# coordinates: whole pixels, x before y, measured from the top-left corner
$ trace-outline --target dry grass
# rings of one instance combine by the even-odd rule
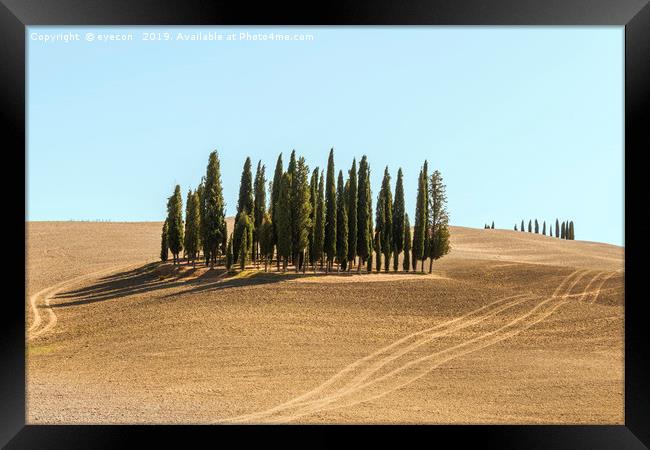
[[[552,239],[525,233],[452,227],[452,254],[434,264],[434,274],[324,275],[246,271],[231,277],[222,271],[157,264],[160,223],[28,223],[28,292],[31,296],[48,287],[99,270],[117,268],[108,274],[90,276],[35,298],[42,321],[32,330],[28,348],[28,423],[212,423],[217,422],[370,423],[623,423],[623,248],[608,245]],[[48,310],[56,314],[56,325],[49,328]],[[35,325],[29,306],[28,327]]]

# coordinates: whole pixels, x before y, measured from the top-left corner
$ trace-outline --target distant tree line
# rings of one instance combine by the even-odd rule
[[[269,200],[267,206],[267,182],[264,165],[259,161],[253,178],[251,159],[246,157],[242,171],[233,233],[229,235],[226,223],[218,154],[215,150],[209,156],[206,173],[197,188],[187,192],[185,217],[183,221],[181,189],[177,184],[167,203],[167,217],[163,225],[161,240],[161,261],[167,261],[170,252],[174,264],[180,264],[180,251],[193,266],[202,253],[205,264],[211,267],[222,262],[229,271],[235,263],[243,270],[249,262],[257,266],[262,262],[266,271],[274,259],[278,270],[286,271],[290,263],[296,272],[321,269],[326,272],[355,270],[371,273],[374,254],[375,272],[389,271],[392,262],[393,271],[399,271],[399,257],[402,253],[402,271],[416,271],[419,262],[421,273],[428,258],[430,274],[433,262],[450,252],[446,189],[441,174],[436,170],[429,176],[427,160],[421,168],[418,179],[415,219],[412,230],[408,214],[405,210],[402,169],[398,169],[394,195],[391,189],[389,168],[385,168],[381,187],[377,196],[373,222],[372,194],[368,158],[364,155],[358,164],[354,158],[345,178],[343,170],[335,171],[334,152],[331,148],[325,172],[317,167],[310,171],[304,157],[297,157],[295,150],[291,154],[288,166],[284,169],[282,153],[278,156],[273,177],[269,184]]]
[[[552,224],[549,223],[548,236],[569,240],[574,240],[575,238],[573,221],[563,221],[560,225],[559,219],[556,219],[555,224],[555,230]],[[535,218],[534,224],[532,220],[528,221],[527,231],[531,233],[533,232],[539,235],[540,231],[539,221]],[[520,231],[525,232],[526,230],[524,220],[522,220],[519,229],[515,223],[514,227],[514,231]],[[541,235],[547,235],[547,226],[545,221],[544,221],[541,228]]]

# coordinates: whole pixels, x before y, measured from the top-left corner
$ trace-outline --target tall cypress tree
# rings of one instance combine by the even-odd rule
[[[236,254],[240,263],[240,269],[244,271],[246,262],[251,254],[252,250],[253,233],[254,229],[253,222],[249,214],[244,210],[239,215],[234,230],[234,234],[239,237],[239,250]]]
[[[286,271],[288,259],[292,252],[291,217],[290,209],[291,203],[291,177],[288,173],[284,173],[281,179],[278,200],[276,204],[276,216],[278,221],[277,225],[278,239],[277,244],[278,258],[282,258],[283,264],[283,271]]]
[[[369,169],[366,155],[363,155],[359,165],[358,175],[357,216],[357,255],[361,258],[357,267],[357,271],[360,272],[361,266],[364,265],[368,258],[371,257],[372,235],[368,231],[372,224],[372,215],[370,211],[371,206]]]
[[[426,194],[427,188],[426,186],[427,182],[424,176],[424,171],[421,169],[418,179],[418,188],[416,202],[416,206],[414,227],[412,248],[413,270],[417,272],[417,263],[419,260],[423,260],[425,249],[425,237],[427,225],[426,220],[426,206],[427,198]],[[424,271],[423,264],[422,265],[422,271]]]
[[[325,230],[325,212],[324,189],[324,176],[322,171],[321,171],[318,188],[317,205],[314,245],[314,272],[316,263],[320,261],[322,266],[322,259],[324,250]]]
[[[495,228],[494,221],[492,221],[491,228],[492,229],[494,229]]]
[[[528,227],[528,232],[531,233],[532,233],[532,222],[533,221],[529,220]]]
[[[292,193],[295,189],[297,162],[296,152],[294,148],[291,153],[289,162],[287,170],[287,174],[289,175],[291,183],[291,191]],[[294,237],[298,234],[297,225],[297,208],[292,199],[290,205],[290,215],[291,227],[292,245]],[[289,259],[289,263],[292,263],[294,255],[292,250]]]
[[[394,254],[393,261],[393,268],[396,273],[398,270],[398,262],[400,253],[404,250],[405,222],[405,208],[403,182],[403,176],[402,169],[399,168],[396,182],[394,203],[393,204],[392,230],[393,250]]]
[[[168,214],[167,218],[168,222],[168,243],[170,251],[172,252],[174,265],[179,262],[179,254],[183,247],[184,234],[183,225],[182,198],[179,184],[176,186],[173,194],[168,201]]]
[[[184,244],[188,258],[188,263],[192,260],[193,265],[196,266],[196,260],[199,247],[200,224],[199,205],[199,196],[197,192],[193,192],[190,190],[187,195],[186,210],[185,233],[185,237]]]
[[[255,177],[254,188],[253,222],[254,228],[253,242],[252,251],[253,261],[257,262],[257,256],[259,244],[261,227],[266,211],[266,186],[265,167],[260,160],[258,164]]]
[[[350,269],[350,266],[356,262],[358,237],[357,234],[357,228],[358,224],[357,219],[357,203],[358,205],[357,176],[356,159],[353,159],[352,165],[348,173],[349,179],[349,185],[347,198],[348,218],[348,252],[347,259],[349,263],[348,270]]]
[[[197,248],[197,258],[199,258],[202,249],[205,257],[205,243],[204,245],[205,228],[203,222],[205,220],[204,217],[205,212],[204,203],[205,196],[204,195],[204,183],[205,177],[203,176],[199,185],[196,190],[198,198],[199,222],[199,234]]]
[[[163,226],[161,236],[161,256],[160,254],[161,261],[166,262],[168,259],[169,248],[168,243],[168,222],[169,221],[165,220]]]
[[[277,209],[275,206],[278,200],[283,172],[283,168],[282,153],[280,153],[277,160],[271,188],[271,202],[270,204],[271,218],[273,229],[273,241],[274,247],[277,243],[277,238],[278,234],[277,225]],[[277,261],[277,269],[279,270],[280,259],[278,256]]]
[[[273,254],[274,245],[273,244],[273,229],[270,215],[267,211],[264,216],[262,223],[259,229],[259,233],[260,255],[264,261],[264,269],[266,273],[268,270],[268,263]]]
[[[403,247],[404,251],[403,264],[403,270],[408,273],[410,269],[410,262],[411,242],[412,244],[410,221],[407,213],[405,213],[404,220],[404,242]]]
[[[556,217],[555,228],[555,237],[558,238],[560,237],[560,228],[559,221]]]
[[[293,259],[296,271],[297,273],[304,263],[304,254],[309,242],[309,236],[312,225],[310,217],[311,213],[310,188],[308,183],[309,169],[305,162],[304,157],[300,157],[297,164],[292,181],[291,201],[295,223],[294,232],[295,233],[292,237],[292,243]]]
[[[339,262],[338,271],[347,269],[348,245],[348,229],[347,206],[345,188],[341,169],[338,176],[337,185],[337,247],[336,245],[338,264]]]
[[[243,214],[252,215],[254,207],[253,188],[253,180],[251,168],[251,162],[250,157],[247,157],[244,164],[241,176],[237,209],[237,213],[235,219],[235,224],[239,222],[239,217]],[[242,241],[241,228],[236,226],[234,230],[233,243],[233,251],[235,256],[239,257],[240,253],[240,245]]]
[[[430,258],[429,273],[432,273],[432,265],[433,261],[438,259],[448,253],[450,248],[449,243],[448,216],[446,205],[447,201],[446,192],[446,187],[440,172],[437,170],[430,176],[429,190],[430,232],[432,237],[431,239],[429,253],[428,257]],[[494,230],[494,221],[491,227]]]
[[[520,232],[521,230],[521,232],[525,232],[524,220],[522,218],[521,224]]]
[[[309,249],[309,261],[313,268],[316,263],[315,256],[316,219],[318,211],[318,182],[319,168],[315,168],[312,173],[310,183],[310,197],[311,209],[310,220],[312,225],[310,229],[308,249]]]
[[[422,272],[424,272],[424,262],[430,255],[432,239],[432,234],[430,218],[429,201],[429,190],[428,185],[429,181],[428,172],[428,161],[425,159],[423,166],[424,197],[424,213],[423,217],[424,221],[424,238],[423,253],[421,257],[422,261]]]
[[[571,240],[575,240],[574,229],[574,225],[573,221],[570,221],[569,224],[569,239]]]
[[[553,237],[553,226],[551,223],[549,226],[549,237]]]
[[[369,167],[367,171],[366,196],[369,200],[367,205],[368,209],[368,216],[367,233],[369,245],[369,250],[367,272],[369,275],[372,271],[372,259],[373,251],[380,252],[380,248],[374,248],[372,217],[372,192],[370,182],[370,171]]]
[[[561,239],[565,239],[566,234],[566,230],[565,223],[564,220],[561,225]]]
[[[331,270],[336,252],[336,226],[337,222],[336,217],[336,197],[335,174],[333,147],[328,158],[325,192],[326,197],[325,200],[326,211],[325,222],[325,251],[327,258],[327,264],[326,271]]]
[[[380,230],[381,234],[381,248],[379,251],[383,252],[384,256],[384,268],[385,272],[389,271],[391,257],[393,249],[393,226],[392,222],[393,216],[393,202],[390,184],[390,177],[388,168],[386,166],[380,192],[380,199],[382,204],[381,221],[381,226]]]
[[[210,154],[204,182],[203,197],[201,204],[203,212],[201,222],[203,229],[203,235],[204,253],[206,257],[206,263],[210,263],[211,269],[216,262],[216,258],[219,252],[219,246],[225,238],[225,206],[223,197],[220,173],[220,164],[217,152],[213,150]]]
[[[542,233],[545,237],[546,233],[546,224],[544,220],[543,222]]]
[[[538,234],[539,234],[539,226],[538,221],[539,220],[535,219],[535,233]]]

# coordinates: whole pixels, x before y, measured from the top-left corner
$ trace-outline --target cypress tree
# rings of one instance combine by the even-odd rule
[[[332,148],[329,155],[327,167],[326,183],[325,187],[326,191],[325,206],[326,206],[325,225],[325,251],[327,258],[327,262],[326,271],[331,270],[336,252],[336,245],[337,241],[336,236],[336,226],[337,222],[336,217],[336,195],[334,157]]]
[[[361,258],[356,270],[360,272],[361,265],[365,264],[368,258],[372,256],[372,234],[369,234],[369,229],[372,225],[372,215],[370,211],[371,207],[369,168],[365,154],[360,161],[358,173],[357,218],[357,255]]]
[[[423,260],[425,247],[425,235],[427,226],[426,219],[426,203],[427,199],[425,193],[427,189],[423,170],[421,169],[418,179],[418,189],[416,203],[415,220],[414,227],[412,248],[413,270],[417,272],[417,263],[419,260]]]
[[[168,259],[169,248],[168,245],[168,222],[169,221],[165,220],[163,226],[161,236],[161,253],[160,257],[161,261],[166,262]]]
[[[206,264],[209,262],[211,268],[214,266],[220,245],[226,237],[225,230],[225,211],[220,174],[220,164],[217,151],[210,152],[202,194],[201,207],[203,211],[201,222],[203,233],[204,254],[206,258]]]
[[[352,165],[348,173],[349,179],[349,185],[347,198],[348,241],[348,251],[347,260],[349,261],[348,270],[352,264],[356,263],[358,235],[357,234],[357,228],[358,224],[357,219],[358,198],[357,183],[357,176],[356,159],[353,158]]]
[[[292,237],[292,243],[293,259],[296,271],[297,273],[304,263],[304,252],[308,245],[310,230],[312,226],[310,218],[311,211],[310,192],[310,188],[308,183],[309,169],[305,162],[304,157],[300,157],[297,164],[292,181],[292,186],[291,199],[294,222],[294,234]]]
[[[257,254],[259,250],[260,231],[266,210],[266,186],[265,167],[259,160],[256,172],[254,186],[253,223],[254,227],[253,246],[253,261],[258,262]]]
[[[424,272],[424,261],[429,258],[432,238],[432,232],[430,222],[429,199],[429,190],[428,186],[429,182],[428,173],[428,163],[425,159],[423,167],[424,200],[424,212],[423,216],[424,222],[424,238],[423,253],[421,257],[422,261],[421,271]]]
[[[179,253],[183,248],[184,232],[183,234],[182,200],[180,186],[176,185],[174,193],[168,200],[168,243],[170,251],[172,252],[174,265],[179,262]]]
[[[199,212],[199,235],[197,247],[197,259],[200,255],[201,250],[203,250],[203,254],[205,258],[206,251],[204,240],[205,233],[204,220],[205,209],[204,204],[204,182],[205,178],[203,175],[201,181],[196,190],[199,202],[198,208]]]
[[[539,226],[538,221],[539,220],[535,219],[535,233],[538,234],[539,234]]]
[[[283,271],[286,272],[289,257],[292,253],[291,217],[290,209],[291,201],[291,177],[288,173],[284,173],[281,179],[278,200],[276,204],[277,211],[276,216],[278,221],[277,226],[278,237],[277,246],[278,258],[282,258],[283,264]]]
[[[312,173],[310,183],[310,198],[311,208],[310,221],[312,225],[310,229],[309,238],[309,261],[313,269],[316,263],[315,254],[316,227],[318,208],[318,181],[319,169],[315,168]]]
[[[410,269],[410,261],[411,241],[412,243],[411,234],[411,229],[408,214],[405,213],[404,220],[404,242],[403,247],[404,251],[403,264],[403,270],[408,273]]]
[[[325,214],[324,191],[324,176],[321,170],[318,188],[317,203],[317,207],[315,229],[314,236],[315,234],[314,243],[314,272],[316,263],[320,260],[322,268],[322,260],[324,248],[325,232]]]
[[[533,221],[529,220],[528,227],[528,232],[531,233],[532,233],[532,222]]]
[[[294,204],[293,199],[290,202],[290,221],[291,225],[292,247],[292,252],[289,257],[289,264],[293,263],[294,256],[293,247],[294,240],[298,233],[297,226],[297,206]],[[297,162],[295,148],[291,153],[289,162],[287,170],[287,174],[289,175],[291,183],[290,192],[294,192],[295,188]]]
[[[197,192],[193,192],[190,190],[187,196],[186,208],[185,237],[184,244],[188,258],[188,264],[191,259],[195,267],[199,246],[200,224],[199,197]]]
[[[252,220],[249,214],[244,211],[242,211],[237,220],[234,231],[235,235],[239,236],[240,241],[239,244],[239,253],[237,254],[241,270],[245,270],[245,265],[252,251],[253,231],[254,229]]]
[[[381,270],[382,247],[381,232],[377,230],[375,230],[375,241],[374,245],[376,261],[376,271],[378,274]]]
[[[560,237],[560,230],[559,221],[556,217],[555,228],[555,237],[558,238]]]
[[[226,268],[229,272],[231,270],[233,262],[233,248],[232,235],[228,240],[226,254],[225,262]]]
[[[251,169],[251,162],[250,157],[247,157],[244,164],[241,176],[237,209],[235,220],[236,225],[239,221],[240,216],[244,214],[248,215],[252,215],[254,207],[253,188],[253,181]],[[235,226],[233,241],[233,246],[234,256],[235,254],[238,258],[240,254],[240,245],[242,242],[241,228]],[[252,243],[248,243],[248,245],[252,245]]]
[[[268,270],[268,263],[270,259],[273,255],[274,244],[273,243],[273,228],[270,215],[267,211],[264,216],[262,223],[259,229],[259,233],[260,255],[264,260],[264,269],[266,273]]]
[[[398,262],[400,253],[404,250],[405,228],[405,209],[402,168],[399,168],[396,182],[395,193],[395,197],[393,205],[392,229],[393,251],[394,251],[393,266],[394,271],[398,272]]]
[[[517,224],[515,224],[514,227],[514,231],[518,231]]]
[[[372,192],[370,184],[370,171],[368,168],[366,189],[367,193],[366,197],[368,198],[368,226],[366,231],[368,238],[369,245],[368,266],[367,272],[368,274],[372,273],[372,259],[373,251],[380,252],[380,248],[374,248],[373,232],[372,217]]]
[[[448,213],[446,207],[447,200],[446,193],[446,187],[440,172],[436,169],[431,176],[429,185],[430,219],[430,231],[432,238],[428,257],[430,258],[429,273],[432,273],[432,263],[449,252],[449,244]],[[492,229],[494,229],[494,222],[492,222]]]
[[[494,221],[492,221],[491,228],[492,229],[494,229],[495,228]]]
[[[280,153],[277,160],[273,179],[271,187],[271,202],[270,206],[271,214],[271,220],[273,228],[273,246],[277,245],[277,238],[278,234],[277,225],[277,209],[275,206],[278,200],[283,172],[283,168],[282,153]],[[279,270],[280,259],[278,256],[277,261],[277,270]]]
[[[553,227],[551,223],[549,226],[549,237],[553,237]]]
[[[389,271],[391,255],[392,255],[394,243],[393,242],[393,226],[392,222],[393,216],[393,202],[390,184],[390,176],[387,166],[385,170],[379,197],[382,204],[381,221],[380,235],[381,237],[381,247],[379,251],[383,252],[384,256],[384,267],[385,273]],[[378,271],[381,267],[377,267]]]
[[[337,247],[336,245],[338,264],[339,262],[338,271],[347,269],[348,243],[348,223],[347,212],[346,195],[342,172],[340,169],[337,182]]]
[[[565,231],[565,222],[562,222],[561,227],[561,239],[565,239],[566,232]]]
[[[521,232],[525,232],[524,220],[522,219],[521,223],[521,227],[520,228]]]
[[[542,233],[545,237],[546,233],[546,224],[544,220],[542,229]]]
[[[570,221],[569,226],[569,238],[570,240],[574,240],[575,239],[574,230],[574,225],[573,221]]]

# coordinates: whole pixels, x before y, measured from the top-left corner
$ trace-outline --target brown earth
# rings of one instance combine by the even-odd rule
[[[249,270],[234,276],[215,270],[157,263],[161,223],[29,222],[27,226],[27,423],[230,423],[234,422],[347,423],[624,423],[624,251],[622,247],[581,241],[566,241],[522,232],[451,227],[453,252],[433,265],[433,274],[277,274]]]

